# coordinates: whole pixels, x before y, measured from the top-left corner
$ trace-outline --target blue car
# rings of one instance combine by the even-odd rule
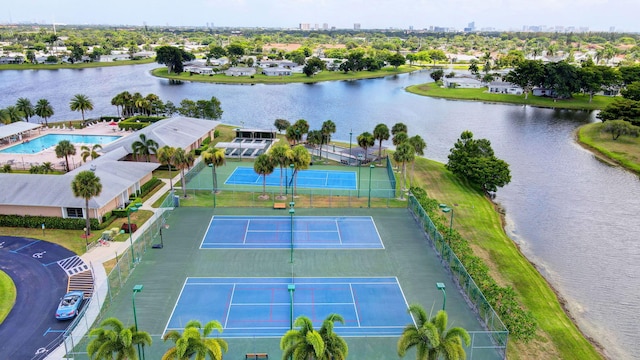
[[[61,300],[56,311],[56,319],[61,320],[65,320],[74,318],[78,314],[83,301],[84,295],[83,291],[71,291],[66,294]]]

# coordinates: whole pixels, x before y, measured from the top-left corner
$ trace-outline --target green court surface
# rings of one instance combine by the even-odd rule
[[[418,303],[434,314],[443,307],[443,293],[435,287],[439,281],[446,285],[446,309],[449,315],[449,326],[460,326],[472,332],[484,331],[476,315],[469,307],[447,271],[442,266],[439,259],[410,213],[408,209],[296,209],[296,216],[372,216],[384,245],[385,249],[293,249],[293,263],[290,263],[291,249],[199,249],[213,213],[213,208],[175,208],[168,220],[170,227],[164,231],[164,249],[149,249],[104,315],[118,317],[125,324],[133,325],[132,288],[138,283],[145,287],[135,297],[138,327],[152,335],[154,344],[145,350],[147,359],[159,359],[173,343],[164,343],[161,338],[187,278],[285,278],[293,276],[303,278],[365,278],[396,277],[408,304]],[[399,336],[345,337],[349,347],[349,359],[397,359],[396,344]],[[271,359],[280,359],[282,355],[279,345],[280,336],[271,338],[228,338],[229,352],[224,355],[224,359],[244,359],[246,353],[268,353]],[[277,210],[217,208],[215,215],[287,216]],[[477,348],[467,350],[468,358],[479,359],[500,359],[494,350],[480,348],[486,341],[481,333],[476,333],[474,339]],[[212,299],[208,305],[213,309],[223,306]],[[406,359],[416,358],[413,351],[406,355]]]

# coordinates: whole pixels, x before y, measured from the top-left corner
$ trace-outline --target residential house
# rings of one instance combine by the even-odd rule
[[[225,75],[230,76],[252,76],[256,74],[256,69],[251,67],[232,67],[225,71]]]
[[[450,78],[444,77],[443,82],[444,87],[451,88],[481,88],[487,85],[479,80],[475,78],[471,77],[454,77]]]
[[[508,94],[519,95],[523,94],[524,90],[519,86],[508,82],[494,81],[488,84],[488,93],[495,93]]]

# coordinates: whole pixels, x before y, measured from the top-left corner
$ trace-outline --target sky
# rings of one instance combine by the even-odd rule
[[[19,0],[5,3],[0,11],[0,23],[83,24],[173,26],[254,27],[287,28],[298,28],[300,23],[307,23],[314,27],[317,23],[321,29],[323,24],[340,29],[353,29],[355,23],[361,24],[361,29],[427,29],[431,26],[452,28],[461,30],[471,22],[475,22],[476,29],[489,28],[500,30],[522,30],[524,26],[540,26],[587,27],[592,31],[609,31],[612,26],[617,31],[640,32],[640,0],[538,0],[534,1],[502,0],[274,0],[190,0],[186,1],[164,0],[109,0],[80,2],[76,0]]]

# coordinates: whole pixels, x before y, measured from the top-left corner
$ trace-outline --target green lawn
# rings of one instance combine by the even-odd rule
[[[70,64],[32,64],[28,63],[18,64],[6,64],[0,65],[0,70],[46,70],[69,69],[77,69],[90,68],[105,67],[129,65],[155,63],[154,57],[149,59],[133,60],[129,60],[109,62],[94,62]]]
[[[0,325],[2,323],[9,313],[15,303],[16,297],[16,289],[14,284],[11,278],[4,272],[0,270]]]
[[[522,254],[514,243],[504,232],[501,216],[492,203],[480,192],[472,188],[444,168],[443,164],[420,158],[416,164],[415,182],[424,188],[429,196],[443,203],[455,205],[454,228],[462,234],[470,243],[476,254],[485,260],[499,284],[512,286],[519,295],[523,305],[534,314],[540,329],[535,339],[526,344],[509,341],[508,359],[602,359],[593,345],[589,343],[564,311],[554,291],[536,269]]]
[[[406,91],[419,95],[451,99],[506,103],[518,104],[560,109],[593,110],[601,109],[613,101],[614,97],[600,96],[594,96],[592,102],[589,102],[589,95],[576,94],[572,99],[564,100],[555,100],[550,98],[534,96],[530,94],[525,101],[525,95],[493,94],[488,93],[486,88],[474,89],[467,89],[459,88],[455,89],[447,88],[443,88],[434,83],[426,83],[407,87]]]
[[[581,143],[628,169],[636,173],[640,174],[640,137],[620,136],[617,140],[613,140],[610,134],[601,131],[605,123],[593,123],[582,126],[578,131],[578,138]]]
[[[330,81],[351,80],[382,77],[415,71],[420,67],[412,66],[401,66],[397,69],[389,67],[376,71],[371,71],[350,72],[346,74],[344,72],[328,71],[324,71],[312,77],[308,77],[300,73],[296,73],[289,76],[268,76],[256,73],[253,77],[241,76],[227,76],[223,74],[213,75],[206,75],[192,74],[184,72],[180,74],[168,74],[167,67],[158,68],[151,71],[154,76],[178,80],[220,83],[244,83],[248,84],[267,83],[311,83],[323,81]]]

